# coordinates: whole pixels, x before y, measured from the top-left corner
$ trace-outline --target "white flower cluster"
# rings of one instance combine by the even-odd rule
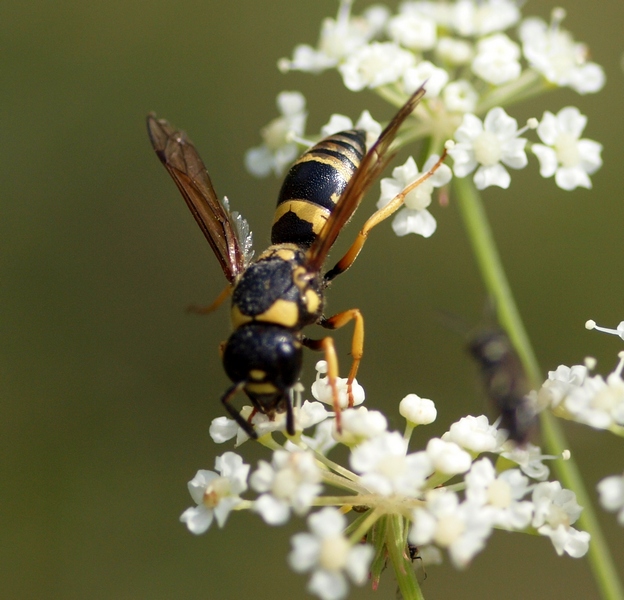
[[[556,185],[562,189],[591,188],[590,176],[602,166],[601,144],[581,137],[588,119],[571,105],[555,114],[546,110],[540,122],[533,118],[521,129],[502,107],[556,87],[568,86],[580,94],[599,92],[606,80],[602,67],[588,60],[589,50],[561,26],[566,13],[561,9],[553,10],[550,24],[536,17],[522,17],[517,0],[457,0],[441,3],[423,0],[402,2],[395,15],[386,6],[374,5],[359,15],[351,14],[352,0],[341,0],[337,18],[324,20],[316,47],[304,44],[297,46],[291,59],[281,59],[277,65],[284,72],[295,70],[318,74],[328,69],[337,69],[349,91],[373,90],[397,107],[423,83],[427,95],[408,122],[399,144],[422,139],[429,150],[439,155],[446,139],[454,138],[457,143],[449,152],[456,178],[471,175],[478,190],[493,186],[508,188],[512,179],[508,169],[521,169],[528,165],[527,148],[538,158],[540,174],[546,178],[554,176]],[[297,115],[283,108],[285,97],[294,98],[296,93],[283,93],[277,98],[283,115],[263,130],[264,146],[248,151],[247,165],[252,174],[282,173],[298,141],[307,146],[303,132],[305,117],[303,97],[297,96]],[[394,217],[393,227],[398,236],[413,232],[428,238],[435,231],[436,221],[428,211],[432,190],[446,185],[452,176],[449,168],[442,168],[405,200],[406,208]],[[420,174],[413,157],[396,169],[391,179],[383,180],[379,208]],[[335,115],[314,139],[353,125],[347,117]],[[371,138],[379,134],[379,126],[366,111],[355,126],[366,130]],[[528,129],[536,129],[539,142],[533,143],[521,136]],[[430,157],[421,170],[426,171],[438,158]]]
[[[405,432],[389,431],[387,419],[380,413],[361,406],[343,409],[341,431],[336,431],[336,421],[321,403],[329,388],[324,361],[318,362],[313,394],[317,400],[295,409],[297,434],[280,443],[272,434],[285,428],[283,420],[267,429],[266,422],[251,420],[262,433],[259,442],[273,451],[271,462],[261,460],[250,476],[250,468],[236,452],[226,452],[216,459],[215,471],[199,471],[188,487],[197,506],[187,509],[180,518],[195,535],[207,531],[215,517],[221,527],[232,510],[253,510],[269,525],[282,525],[293,515],[308,516],[309,533],[295,533],[288,562],[296,572],[312,572],[307,589],[324,600],[336,600],[347,596],[350,581],[361,586],[370,576],[378,580],[382,569],[372,559],[388,553],[388,536],[379,535],[376,528],[387,527],[390,519],[400,518],[407,535],[399,534],[394,542],[406,556],[405,540],[419,548],[428,561],[439,562],[444,549],[455,566],[464,569],[483,548],[494,529],[531,532],[549,537],[558,553],[578,557],[587,553],[590,535],[571,527],[582,512],[573,493],[554,481],[548,481],[548,468],[542,463],[545,458],[537,446],[515,447],[505,441],[506,434],[489,423],[486,416],[466,417],[453,424],[441,438],[432,437],[422,450],[409,450],[412,429],[432,422],[437,418],[434,402],[411,393],[400,402],[400,413],[406,420]],[[216,442],[223,442],[225,438],[245,441],[234,421],[216,419],[211,431]],[[348,464],[335,463],[326,455],[337,443],[349,448]],[[349,524],[344,513],[356,506],[358,516]],[[343,491],[343,495],[324,495],[326,485]],[[356,402],[364,401],[364,390],[355,383]],[[248,481],[256,499],[242,499]],[[304,435],[302,430],[317,425],[313,435]],[[604,493],[611,498],[615,494],[608,488]],[[323,509],[309,514],[315,506]],[[339,380],[340,389],[347,380]]]
[[[575,365],[571,367],[561,365],[554,371],[550,371],[538,394],[538,399],[543,406],[548,406],[558,416],[578,422],[597,429],[608,430],[624,438],[624,380],[622,376],[624,368],[624,350],[618,353],[619,361],[615,369],[604,378],[600,375],[591,375],[590,371],[595,367],[595,359],[586,359],[585,365]],[[618,513],[618,522],[624,527],[624,474],[609,476],[600,481],[597,487],[602,505],[606,510]],[[587,320],[586,329],[594,329],[617,336],[624,340],[624,320],[615,329],[598,326],[593,320]]]
[[[575,421],[597,429],[607,429],[619,434],[624,433],[624,381],[622,377],[622,371],[624,367],[624,352],[619,352],[619,365],[605,378],[600,375],[591,375],[587,366],[577,365],[570,367],[561,364],[555,371],[550,371],[547,379],[538,393],[538,400],[541,405],[550,407],[557,416]]]

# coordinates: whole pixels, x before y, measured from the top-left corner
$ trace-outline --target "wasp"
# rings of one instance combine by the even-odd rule
[[[469,351],[479,364],[487,395],[500,417],[500,427],[508,431],[510,439],[520,445],[525,445],[536,422],[536,414],[534,406],[528,395],[530,388],[521,362],[507,334],[498,328],[485,329],[473,337],[468,346]]]
[[[339,233],[358,207],[364,195],[391,158],[390,146],[401,124],[412,113],[424,94],[422,86],[404,104],[367,153],[365,131],[349,130],[327,137],[305,152],[294,164],[285,178],[279,195],[271,232],[271,244],[257,259],[252,260],[250,235],[240,215],[230,212],[228,203],[218,199],[207,171],[196,149],[185,133],[152,114],[147,117],[148,133],[155,152],[175,182],[217,258],[228,282],[227,288],[205,312],[214,309],[231,294],[232,335],[221,347],[224,370],[233,383],[221,397],[221,402],[240,427],[252,438],[258,438],[250,420],[258,411],[273,420],[277,413],[286,413],[286,432],[294,436],[295,428],[291,391],[301,372],[303,347],[324,352],[328,365],[328,379],[332,388],[336,425],[340,429],[340,408],[337,389],[338,365],[333,339],[329,336],[319,339],[307,338],[301,330],[312,323],[333,331],[354,320],[354,332],[351,345],[352,363],[348,377],[349,405],[353,404],[351,388],[363,354],[364,324],[361,312],[355,308],[328,317],[324,315],[325,291],[331,281],[353,264],[372,228],[399,208],[405,195],[434,172],[444,156],[435,167],[368,219],[344,257],[330,270],[321,275],[324,262]],[[234,396],[244,391],[255,409],[247,421],[230,402]]]

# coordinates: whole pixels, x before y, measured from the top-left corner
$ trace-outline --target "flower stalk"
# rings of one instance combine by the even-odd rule
[[[533,387],[539,388],[543,379],[540,373],[539,366],[523,323],[504,270],[487,217],[480,194],[469,178],[455,178],[453,182],[456,198],[473,251],[488,293],[494,300],[500,324],[507,332],[519,355]],[[584,509],[578,523],[592,535],[588,556],[595,579],[604,599],[621,600],[624,596],[624,591],[618,573],[596,517],[594,509],[575,461],[572,457],[568,460],[556,460],[553,466],[559,478],[566,487],[574,491]],[[559,456],[569,446],[559,424],[548,411],[543,411],[540,415],[542,440],[548,453]]]

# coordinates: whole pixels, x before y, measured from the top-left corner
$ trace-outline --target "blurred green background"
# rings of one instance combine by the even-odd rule
[[[223,287],[223,275],[194,221],[148,143],[143,119],[151,109],[189,131],[207,164],[219,194],[226,194],[250,221],[258,248],[266,244],[279,180],[254,180],[242,167],[244,150],[259,143],[259,128],[276,116],[275,95],[283,89],[301,89],[309,102],[309,131],[315,131],[335,111],[355,117],[367,106],[379,119],[389,119],[393,111],[371,95],[346,92],[337,75],[278,74],[275,64],[299,42],[316,43],[321,18],[335,14],[336,1],[240,0],[231,4],[216,0],[56,2],[3,0],[0,24],[0,86],[2,203],[0,264],[1,596],[8,599],[304,598],[306,580],[285,567],[290,534],[303,524],[268,529],[255,515],[234,514],[225,528],[194,538],[177,520],[191,501],[185,485],[198,468],[214,468],[214,457],[229,448],[214,446],[208,435],[209,421],[223,413],[217,399],[227,384],[216,351],[228,332],[227,310],[205,318],[184,314],[188,303],[209,303]],[[588,317],[613,327],[624,318],[622,163],[624,155],[622,40],[624,9],[620,0],[596,2],[568,2],[565,27],[591,46],[592,58],[606,68],[608,84],[600,94],[580,97],[565,89],[509,111],[520,121],[573,103],[590,119],[584,136],[604,143],[604,166],[593,178],[594,190],[565,193],[539,177],[534,157],[528,170],[513,174],[510,191],[487,190],[486,203],[508,273],[544,371],[595,355],[603,372],[612,369],[622,340],[584,331]],[[424,435],[440,434],[459,416],[486,410],[474,367],[464,352],[462,339],[441,326],[435,311],[446,310],[473,324],[482,318],[485,295],[452,200],[449,209],[433,208],[440,227],[431,240],[395,238],[387,224],[376,230],[359,261],[330,291],[330,312],[358,306],[366,317],[367,345],[360,375],[371,407],[382,407],[400,427],[396,402],[411,391],[436,400],[440,416]],[[448,567],[430,568],[423,588],[426,598],[581,598],[595,595],[586,561],[557,557],[548,539],[498,533],[465,574]],[[570,444],[592,492],[598,479],[622,469],[622,447],[612,436],[565,423]],[[622,564],[624,534],[612,515],[600,514],[608,539]],[[376,596],[368,589],[353,597],[395,598],[395,585],[389,572]],[[523,13],[549,16],[550,3],[529,2]],[[351,331],[336,335],[344,365]],[[249,443],[242,451],[249,462],[265,454]],[[373,193],[357,215],[359,224],[373,209]],[[308,357],[304,378],[307,386],[313,377],[314,357]],[[341,239],[343,249],[355,235],[356,224]],[[370,3],[357,1],[356,12]]]

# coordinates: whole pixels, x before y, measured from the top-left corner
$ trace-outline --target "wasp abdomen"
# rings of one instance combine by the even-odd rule
[[[348,130],[325,138],[301,156],[287,174],[279,195],[272,228],[271,239],[273,244],[291,243],[308,248],[318,235],[349,181],[359,166],[366,151],[366,132],[359,130]]]

